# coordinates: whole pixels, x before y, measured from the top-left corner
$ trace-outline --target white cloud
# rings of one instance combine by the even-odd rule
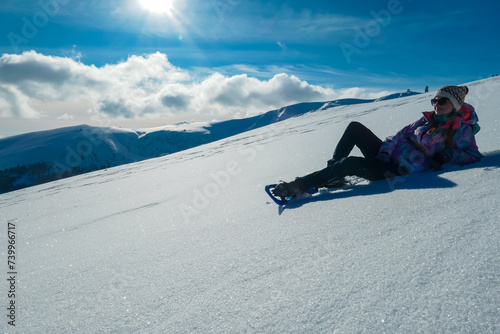
[[[40,113],[33,109],[29,104],[29,98],[25,95],[14,85],[2,85],[0,82],[0,117],[3,118],[11,117],[18,118],[38,118],[40,115]]]
[[[71,58],[67,58],[47,56],[32,51],[17,55],[3,55],[0,59],[0,103],[3,107],[2,115],[7,115],[27,118],[40,116],[26,102],[46,102],[63,101],[77,103],[81,100],[92,101],[95,111],[127,117],[139,117],[149,108],[157,106],[154,102],[158,93],[163,86],[183,82],[190,79],[189,73],[173,66],[164,54],[157,53],[143,56],[132,56],[124,62],[113,65],[106,65],[99,68],[92,66],[85,65]],[[121,115],[125,109],[131,111]]]
[[[362,89],[337,91],[308,83],[295,76],[284,73],[274,74],[269,80],[259,79],[246,74],[226,75],[216,72],[199,78],[197,73],[192,73],[172,65],[165,54],[159,52],[140,56],[130,56],[127,60],[117,64],[110,64],[100,67],[86,65],[73,58],[46,56],[32,51],[17,55],[4,54],[0,59],[0,117],[59,119],[67,120],[105,117],[115,119],[165,119],[170,117],[205,120],[248,116],[298,102],[323,101],[349,96],[361,97],[368,94]],[[62,112],[50,107],[56,103],[63,104],[69,108]]]
[[[69,115],[68,113],[64,113],[64,114],[57,117],[58,120],[73,120],[75,118],[74,115]]]

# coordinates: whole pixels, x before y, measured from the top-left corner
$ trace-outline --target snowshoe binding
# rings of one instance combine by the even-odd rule
[[[265,188],[266,192],[273,200],[273,201],[279,205],[283,205],[285,204],[302,192],[297,186],[293,184],[293,182],[289,183],[285,182],[281,182],[283,183],[267,185]]]

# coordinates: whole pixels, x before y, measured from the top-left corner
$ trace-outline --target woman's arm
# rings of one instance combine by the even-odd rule
[[[383,153],[384,152],[392,156],[392,153],[396,147],[399,141],[410,137],[411,133],[419,126],[426,122],[425,116],[412,124],[408,125],[402,129],[393,136],[388,136],[382,144],[379,153]]]
[[[473,163],[478,161],[482,158],[482,154],[479,151],[476,143],[475,138],[472,127],[468,124],[464,124],[454,135],[454,144],[451,149],[452,153],[450,162],[461,166]]]

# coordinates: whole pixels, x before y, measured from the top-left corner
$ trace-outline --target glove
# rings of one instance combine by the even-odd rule
[[[385,163],[389,163],[390,159],[391,158],[389,154],[385,152],[380,152],[375,158],[375,160]]]
[[[432,157],[433,160],[438,163],[442,165],[447,163],[452,160],[453,152],[451,148],[447,148],[443,150],[434,154]]]

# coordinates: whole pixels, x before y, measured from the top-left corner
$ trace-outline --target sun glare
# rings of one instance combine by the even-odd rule
[[[147,10],[158,14],[162,14],[164,13],[169,14],[172,12],[173,8],[173,4],[175,0],[139,0],[140,5],[144,7]]]

